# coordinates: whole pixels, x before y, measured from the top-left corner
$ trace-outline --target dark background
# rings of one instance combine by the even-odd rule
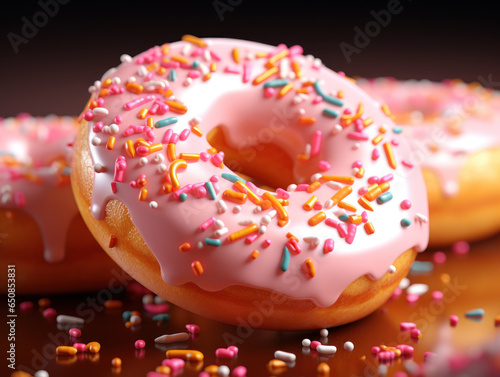
[[[50,113],[74,115],[80,112],[88,98],[87,88],[109,68],[118,64],[120,55],[125,52],[133,56],[154,45],[178,40],[187,33],[202,37],[228,37],[252,40],[275,45],[281,43],[302,45],[306,54],[312,54],[321,59],[330,69],[345,71],[348,75],[370,77],[391,75],[401,79],[409,78],[440,80],[447,78],[460,78],[468,82],[479,81],[490,87],[500,88],[500,15],[493,6],[494,2],[430,2],[400,0],[401,13],[393,15],[387,25],[379,27],[379,31],[363,45],[355,43],[356,27],[363,30],[375,19],[371,13],[388,10],[388,1],[258,1],[254,0],[162,1],[141,0],[112,2],[90,0],[84,1],[72,0],[63,5],[59,4],[56,15],[46,17],[45,25],[37,28],[38,32],[19,45],[17,54],[7,36],[11,32],[22,37],[23,17],[30,21],[42,8],[37,0],[2,3],[0,19],[0,116],[11,116],[23,111],[42,116]],[[359,48],[359,53],[352,53],[349,63],[340,48],[341,42]],[[41,0],[48,4],[57,0]]]

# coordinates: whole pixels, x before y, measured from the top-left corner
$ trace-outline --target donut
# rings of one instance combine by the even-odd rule
[[[412,164],[421,165],[428,192],[430,217],[430,245],[435,246],[447,245],[461,240],[473,241],[490,236],[500,231],[500,199],[497,193],[500,181],[500,94],[485,88],[476,83],[468,84],[458,80],[449,80],[441,82],[419,81],[400,81],[389,78],[357,80],[360,87],[382,102],[387,103],[394,115],[397,124],[406,126],[413,150]]]
[[[51,116],[34,118],[24,113],[16,117],[3,119],[0,123],[0,256],[3,266],[15,266],[15,292],[22,294],[45,294],[84,291],[106,287],[112,276],[112,272],[121,273],[121,269],[106,255],[87,229],[80,215],[71,191],[68,158],[70,149],[67,145],[72,143],[78,128],[76,118]],[[7,292],[7,272],[2,277],[2,291]]]
[[[187,310],[228,323],[275,329],[303,329],[339,325],[364,317],[384,303],[409,269],[417,253],[425,249],[428,239],[427,202],[422,172],[406,164],[410,151],[405,139],[389,117],[389,110],[377,104],[348,78],[324,67],[319,59],[303,55],[301,46],[271,46],[247,41],[215,38],[202,39],[187,35],[179,42],[157,46],[133,58],[122,54],[120,66],[111,69],[89,88],[91,96],[80,117],[82,126],[76,139],[71,181],[77,203],[86,224],[104,249],[122,268],[150,290]],[[376,137],[381,141],[375,147],[370,141]],[[114,239],[114,248],[106,246]]]

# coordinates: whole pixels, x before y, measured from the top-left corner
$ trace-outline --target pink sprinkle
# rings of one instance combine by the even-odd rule
[[[190,193],[193,187],[193,185],[189,184],[180,188],[173,193],[173,197],[176,199],[178,199],[180,198],[180,194],[185,193],[187,194]]]
[[[232,358],[234,357],[234,353],[231,351],[225,348],[218,348],[217,350],[216,348],[215,354],[217,358]]]
[[[379,353],[381,349],[379,348],[381,347],[375,346],[371,348],[371,350],[372,354],[376,354],[375,355]]]
[[[219,181],[219,177],[217,175],[213,175],[210,177],[210,181],[213,183],[217,183]]]
[[[330,238],[329,238],[325,240],[323,251],[325,254],[333,251],[334,249],[334,240]]]
[[[357,226],[354,224],[349,224],[348,227],[347,235],[345,240],[348,244],[352,244],[352,243],[354,240],[356,232]]]
[[[270,98],[274,96],[276,92],[274,88],[270,87],[268,87],[264,89],[264,97],[266,98]]]
[[[317,104],[323,101],[323,100],[322,96],[319,95],[315,97],[312,102],[313,104]]]
[[[200,331],[200,327],[198,325],[194,324],[186,324],[185,326],[189,333],[194,334],[198,334]]]
[[[195,48],[191,53],[191,57],[196,57],[200,56],[204,53],[204,49],[202,48]]]
[[[343,238],[347,236],[348,234],[348,229],[347,224],[338,222],[340,223],[337,224],[337,230],[339,234],[340,237]],[[350,224],[353,225],[355,224]]]
[[[250,244],[254,242],[257,239],[258,235],[258,234],[254,234],[247,236],[245,240],[246,245],[247,244]]]
[[[433,259],[436,264],[441,264],[445,263],[445,262],[447,258],[445,253],[441,251],[440,251],[433,253]]]
[[[201,152],[200,155],[200,159],[205,162],[209,160],[210,158],[210,154],[207,152]]]
[[[271,244],[271,240],[269,239],[267,239],[263,241],[263,245],[262,243],[263,248],[266,248],[270,246]]]
[[[48,309],[43,310],[42,314],[43,316],[46,320],[50,320],[54,319],[57,315],[57,313],[55,309],[51,308],[46,308]]]
[[[96,122],[93,127],[93,132],[98,133],[102,131],[104,125],[103,124],[100,120],[99,122]]]
[[[227,73],[240,74],[241,72],[239,68],[237,67],[227,66],[224,70],[225,73]]]
[[[395,139],[392,139],[391,142],[392,145],[397,146],[399,145],[399,141]]]
[[[324,160],[320,160],[318,164],[318,167],[321,172],[324,172],[330,169],[331,167],[331,166],[329,162]]]
[[[199,377],[211,377],[211,375],[207,372],[203,371],[199,373],[198,376]],[[149,377],[151,376],[146,376]]]
[[[321,147],[322,141],[322,133],[320,130],[316,130],[313,134],[311,145],[311,149],[310,156],[313,157],[319,155]]]
[[[358,132],[362,132],[364,129],[365,128],[361,119],[357,119],[356,121],[355,119],[355,130]]]
[[[251,65],[249,62],[245,62],[243,65],[243,78],[242,76],[243,83],[245,83],[249,82],[251,73]]]
[[[215,52],[211,51],[210,50],[210,54],[212,58],[212,59],[218,62],[222,61],[221,60],[221,59]]]
[[[451,248],[453,252],[454,253],[458,255],[464,255],[468,253],[470,249],[470,246],[468,242],[464,241],[459,241],[452,244]]]
[[[379,177],[375,176],[373,176],[368,178],[368,182],[370,185],[373,184],[379,183]]]
[[[195,188],[193,192],[193,195],[197,198],[202,198],[206,197],[207,193],[207,191],[205,187],[204,186],[200,186],[196,188]]]
[[[86,344],[82,343],[74,343],[72,346],[77,349],[77,352],[85,352],[86,350]]]
[[[144,157],[148,155],[149,153],[149,149],[145,146],[140,146],[136,148],[136,154],[141,157]]]
[[[309,186],[308,184],[301,184],[297,185],[297,187],[295,191],[307,191],[307,190]]]
[[[364,141],[369,139],[368,135],[361,132],[349,132],[347,135],[348,138],[354,140],[362,140]]]
[[[372,154],[372,160],[377,160],[380,156],[380,154],[378,150],[377,149],[373,149]]]
[[[418,301],[418,300],[420,296],[417,294],[408,294],[406,297],[406,301],[409,303],[413,303],[417,301]]]
[[[362,219],[363,223],[366,223],[368,220],[368,215],[366,211],[363,211],[361,214]]]
[[[300,246],[297,241],[293,238],[290,238],[287,244],[288,244],[293,251],[298,254],[302,251]]]
[[[170,138],[169,143],[171,143],[176,144],[179,138],[179,135],[177,133],[173,132]]]
[[[416,328],[416,324],[411,322],[401,322],[400,325],[400,330],[403,331],[408,331]]]
[[[156,115],[160,107],[160,105],[159,104],[155,102],[151,107],[148,112],[149,115]]]
[[[362,187],[358,190],[358,194],[362,196],[363,195],[367,192],[368,192],[368,188],[366,187]]]
[[[396,348],[400,350],[403,357],[404,356],[412,356],[414,353],[414,348],[408,345],[403,344],[401,345],[397,345]]]
[[[294,45],[289,48],[289,56],[291,57],[298,56],[303,54],[303,48],[299,45]]]
[[[318,201],[314,204],[313,209],[316,210],[321,210],[323,206],[321,202]]]
[[[413,168],[413,164],[410,164],[412,163],[405,161],[407,160],[403,160],[401,161],[403,165],[404,166],[408,168]]]
[[[380,177],[380,182],[383,183],[391,181],[393,178],[393,174],[389,174],[385,176],[384,175],[381,179]]]
[[[189,129],[184,129],[181,133],[179,137],[179,138],[181,141],[185,141],[189,136],[191,132]]]
[[[159,114],[162,115],[166,114],[169,110],[169,106],[166,104],[160,104],[159,110]]]
[[[207,229],[213,224],[214,224],[216,220],[215,217],[211,217],[199,226],[199,228],[201,231],[205,231]]]
[[[177,358],[174,358],[170,359],[164,359],[162,362],[162,366],[167,366],[174,372],[179,370],[183,368],[185,364],[185,362],[183,359]]]
[[[89,110],[84,113],[84,118],[86,121],[90,121],[94,119],[94,115],[92,111],[90,110]]]
[[[218,153],[212,156],[211,161],[214,166],[218,167],[222,164],[224,155],[223,152],[218,152]]]
[[[454,327],[458,324],[459,318],[457,315],[450,315],[449,320],[450,318],[450,324],[453,328]]]
[[[418,339],[421,333],[420,330],[419,330],[415,328],[411,330],[411,337],[417,339]]]
[[[81,335],[82,334],[80,329],[76,328],[71,328],[69,331],[69,335],[76,338],[79,338]]]
[[[433,291],[431,295],[432,299],[436,301],[441,301],[443,298],[443,292],[441,291]]]
[[[353,113],[352,112],[349,108],[345,108],[343,112],[345,115],[349,115]]]
[[[127,164],[124,156],[119,156],[116,161],[115,163],[114,180],[114,181],[119,182],[124,182],[124,177],[125,171],[127,167]]]
[[[325,224],[331,227],[336,228],[338,227],[339,222],[331,218],[327,218],[325,221]]]
[[[135,348],[137,349],[141,349],[145,348],[146,343],[145,342],[144,340],[137,340],[134,344]]]
[[[247,373],[247,368],[243,366],[237,366],[237,367],[233,369],[232,374],[233,377],[245,377]]]
[[[200,71],[196,70],[191,70],[191,71],[187,73],[189,74],[187,76],[194,79],[200,77],[201,74]]]
[[[319,345],[321,345],[321,342],[317,341],[312,341],[310,345],[310,347],[312,350],[316,350]]]
[[[159,314],[164,313],[168,311],[169,307],[168,303],[161,303],[159,304],[148,304],[144,305],[144,309],[149,312],[155,314]]]
[[[400,205],[402,209],[407,210],[411,208],[411,204],[412,205],[410,200],[406,199],[402,201]]]
[[[279,198],[287,199],[291,196],[290,195],[287,191],[280,188],[279,187],[276,191],[278,199]]]
[[[29,311],[33,309],[34,305],[31,301],[24,301],[20,303],[19,306],[21,312],[25,312]]]
[[[111,182],[111,189],[114,195],[115,194],[117,193],[117,187],[116,182],[112,181],[114,182]]]
[[[101,97],[100,96],[97,100],[97,103],[99,107],[100,107],[104,106],[105,102],[103,98]]]
[[[156,95],[147,95],[149,96],[144,96],[133,100],[126,103],[123,106],[125,110],[132,110],[144,104],[154,100],[156,99]]]
[[[122,123],[122,117],[119,115],[117,115],[114,119],[114,123],[118,125]]]

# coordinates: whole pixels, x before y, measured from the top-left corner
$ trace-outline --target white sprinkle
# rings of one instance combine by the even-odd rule
[[[335,354],[337,350],[338,349],[334,346],[324,345],[318,345],[317,348],[318,353],[323,354]]]
[[[141,157],[138,162],[138,165],[141,166],[145,166],[148,162],[148,161],[147,157]]]
[[[333,210],[333,214],[338,217],[342,216],[342,215],[346,214],[346,211],[344,209],[340,208],[339,209],[338,207]]]
[[[302,116],[306,114],[306,112],[304,108],[300,108],[299,110],[298,108],[298,115]]]
[[[299,104],[303,102],[303,100],[299,95],[295,95],[292,100],[293,104],[295,105]]]
[[[344,349],[349,352],[353,351],[354,347],[354,344],[352,342],[348,341],[344,343]]]
[[[206,64],[202,63],[200,63],[198,68],[199,68],[203,76],[204,76],[210,73],[210,69],[209,68]]]
[[[205,50],[203,54],[203,57],[205,61],[209,61],[211,60],[211,56],[209,51],[207,50]]]
[[[98,91],[101,87],[101,81],[97,80],[94,82],[94,85]]]
[[[227,205],[222,199],[218,201],[217,201],[216,205],[217,209],[217,212],[220,214],[225,213],[227,210]]]
[[[274,219],[276,217],[277,213],[277,211],[275,210],[271,210],[273,211],[269,211],[268,214],[271,218],[272,219]]]
[[[407,288],[410,284],[410,280],[408,278],[404,278],[400,281],[399,286],[399,288],[403,289],[403,290]]]
[[[260,234],[264,234],[266,232],[267,228],[265,225],[261,225],[258,230],[258,231]]]
[[[333,208],[333,201],[332,199],[328,199],[324,204],[324,208],[326,209],[330,209]]]
[[[230,368],[229,367],[225,365],[220,365],[222,366],[219,366],[217,373],[218,376],[226,377],[229,376],[230,372]]]
[[[132,57],[130,55],[126,54],[122,54],[120,57],[120,61],[123,63],[133,62],[132,61]]]
[[[315,58],[313,62],[313,67],[315,68],[319,68],[322,64],[322,63],[321,59],[317,58]]]
[[[97,163],[95,164],[94,165],[94,171],[98,173],[100,173],[104,171],[104,168],[102,164],[98,163]]]
[[[406,289],[407,294],[415,294],[420,296],[424,294],[429,291],[429,286],[425,284],[412,284]]]
[[[162,174],[163,173],[167,170],[167,166],[166,165],[162,163],[163,164],[159,164],[157,168],[158,173]]]
[[[256,206],[253,211],[255,213],[260,213],[262,210],[263,209],[259,206]]]
[[[143,77],[147,75],[148,73],[148,71],[144,65],[143,65],[139,66],[139,67],[137,72],[138,76]]]
[[[428,219],[425,215],[418,213],[416,213],[415,218],[417,222],[424,223],[428,223]]]
[[[192,83],[192,78],[190,77],[186,77],[185,81],[183,83],[184,86],[187,87],[191,85]]]
[[[239,206],[235,206],[233,209],[233,213],[237,214],[241,212],[241,207]]]
[[[183,47],[182,51],[182,55],[186,56],[190,53],[192,48],[191,44],[187,44]]]
[[[378,374],[382,377],[382,376],[386,376],[388,371],[388,366],[384,364],[380,364],[378,367]]]
[[[140,316],[136,315],[132,315],[129,320],[130,321],[132,325],[140,325],[138,324],[142,323],[142,318]]]
[[[310,179],[311,179],[311,182],[319,181],[321,179],[322,175],[321,173],[315,173],[317,174],[313,174]]]
[[[390,265],[388,269],[388,273],[393,274],[396,272],[396,267],[394,265]]]
[[[114,135],[118,133],[119,131],[119,126],[116,124],[114,123],[109,126],[109,130],[110,134]]]
[[[158,163],[162,163],[164,160],[164,156],[162,154],[158,153],[159,154],[156,154],[154,158],[154,162],[160,164]]]
[[[214,232],[214,237],[217,238],[218,238],[227,233],[228,233],[228,228],[224,228],[226,227],[219,229]]]
[[[238,225],[242,225],[242,226],[254,224],[254,220],[253,222],[251,219],[248,219],[238,222]]]
[[[91,94],[96,91],[97,91],[97,88],[94,86],[92,85],[88,87],[88,92]]]
[[[282,79],[286,79],[288,76],[290,72],[290,67],[289,60],[287,59],[283,59],[280,61],[279,70],[279,77]]]
[[[200,250],[201,249],[204,247],[204,243],[202,241],[198,241],[197,246]]]
[[[268,225],[271,221],[271,217],[267,214],[263,216],[260,221],[260,224],[264,225]]]
[[[311,144],[307,143],[305,146],[304,153],[306,156],[310,157],[311,148]]]
[[[294,73],[293,71],[289,73],[288,78],[291,80],[295,80],[296,78],[296,76],[295,71]]]
[[[112,78],[112,80],[113,84],[120,85],[121,83],[121,79],[120,77],[116,77],[116,76]]]
[[[302,346],[307,347],[309,347],[311,343],[311,340],[306,338],[302,340]]]
[[[142,297],[142,301],[143,305],[148,305],[153,304],[154,300],[154,296],[151,294],[146,294]]]
[[[38,371],[34,373],[33,377],[49,377],[49,373],[47,371],[43,370],[38,370]]]
[[[358,150],[360,146],[360,143],[356,142],[352,147],[353,150]]]
[[[101,143],[101,139],[99,137],[95,136],[92,139],[92,145],[97,146],[99,146]]]
[[[296,190],[297,186],[296,184],[291,184],[287,187],[286,191],[288,192],[292,192]]]
[[[325,338],[328,337],[329,333],[327,329],[325,328],[323,329],[321,329],[320,332],[320,336]]]
[[[309,248],[312,249],[313,249],[319,245],[320,241],[321,240],[317,237],[312,236],[310,237],[304,237],[303,240],[307,243],[309,244]]]
[[[128,83],[134,83],[136,82],[136,78],[134,76],[130,76],[127,80]]]
[[[150,208],[154,209],[158,208],[158,203],[155,201],[151,201],[149,204]]]
[[[343,130],[342,126],[341,126],[337,124],[338,125],[336,125],[332,128],[332,132],[330,132],[334,135],[338,134]]]
[[[154,80],[144,83],[144,87],[146,90],[147,91],[153,91],[157,89],[165,89],[166,85],[165,82],[161,81],[153,81]]]
[[[97,107],[92,110],[94,115],[95,116],[102,115],[107,116],[109,113],[108,109],[101,107]]]
[[[190,337],[189,333],[185,332],[180,332],[182,333],[166,334],[155,338],[155,343],[165,343],[163,344],[169,343],[180,342],[188,340]]]
[[[218,229],[224,228],[224,224],[225,225],[223,221],[219,219],[214,222],[214,226]]]
[[[84,319],[77,317],[65,315],[58,315],[56,318],[56,322],[62,324],[84,324]]]
[[[279,351],[275,351],[274,356],[275,359],[278,359],[287,362],[292,362],[296,360],[296,355],[292,353],[278,350]]]

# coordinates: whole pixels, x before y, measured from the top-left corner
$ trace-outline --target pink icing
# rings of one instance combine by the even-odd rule
[[[124,58],[124,63],[108,72],[91,89],[91,100],[97,100],[103,82],[115,82],[123,93],[106,95],[102,107],[108,110],[107,115],[96,115],[87,125],[92,161],[105,167],[95,177],[91,211],[95,218],[102,220],[106,203],[112,199],[120,199],[130,210],[132,219],[159,263],[164,281],[172,286],[192,282],[208,291],[216,291],[235,284],[277,291],[296,299],[309,299],[323,307],[331,306],[347,286],[361,276],[367,274],[375,279],[381,278],[400,254],[414,246],[419,252],[425,249],[428,239],[428,223],[419,220],[428,217],[427,201],[423,179],[418,169],[404,167],[400,161],[409,158],[410,151],[405,139],[391,131],[393,123],[380,106],[349,80],[299,54],[275,64],[283,69],[257,86],[252,81],[267,69],[265,65],[272,54],[277,53],[272,46],[230,39],[204,39],[208,46],[202,52],[187,42],[169,44],[169,52],[164,55],[162,47],[155,47],[132,59]],[[375,233],[369,235],[360,223],[359,228],[340,222],[336,229],[321,221],[314,226],[308,224],[309,218],[322,212],[335,223],[345,211],[327,202],[344,184],[324,182],[312,193],[288,188],[287,220],[272,208],[259,207],[248,199],[241,205],[222,199],[226,190],[240,191],[222,173],[234,175],[228,167],[213,159],[179,161],[179,153],[205,153],[211,147],[204,136],[199,138],[193,131],[196,124],[205,135],[216,126],[223,125],[229,143],[240,148],[243,158],[251,159],[258,150],[251,144],[270,142],[282,148],[295,162],[293,170],[297,185],[306,188],[322,175],[354,176],[352,164],[360,160],[366,175],[355,179],[352,192],[344,201],[355,206],[359,215],[364,210],[358,203],[358,189],[368,186],[368,177],[393,175],[390,185],[393,199],[381,204],[371,201],[374,211],[367,214],[368,220],[374,225]],[[141,108],[152,109],[152,102],[128,111],[123,105],[153,92],[160,104],[165,100],[163,92],[169,88],[175,96],[168,99],[182,102],[188,108],[185,114],[174,113],[171,102],[169,112],[154,115],[154,123],[176,116],[177,121],[148,133],[153,136],[152,144],[162,143],[167,132],[180,135],[188,128],[192,131],[184,141],[179,139],[175,143],[176,162],[169,161],[166,143],[161,150],[145,156],[146,160],[140,163],[140,156],[131,157],[124,148],[127,140],[148,139],[145,133],[128,136],[122,134],[131,125],[145,126],[147,120],[137,118]],[[92,130],[97,121],[109,127],[118,114],[122,119],[113,149],[105,148],[110,135]],[[373,123],[360,131],[359,121],[338,129],[342,114],[356,114],[360,103],[365,107],[359,119],[373,118]],[[283,86],[275,87],[277,93],[268,99],[263,83],[283,78],[295,87],[279,98]],[[181,194],[164,194],[161,186],[167,181],[174,182],[168,171],[176,166]],[[383,124],[389,125],[385,140],[375,149],[380,151],[380,159],[372,159],[372,141]],[[393,139],[399,142],[392,147],[396,162],[395,170],[389,166],[382,144],[389,144]],[[156,62],[171,68],[172,57],[186,59],[189,63],[161,72],[150,64]],[[139,200],[140,188],[131,186],[143,173],[147,179],[147,197]],[[152,78],[162,90],[147,90],[144,65],[151,68]],[[321,92],[308,86],[309,94],[295,92],[306,80],[318,81]],[[255,231],[231,242],[231,234],[256,223]],[[124,158],[123,182],[114,180],[116,161]],[[322,204],[306,212],[302,205],[314,194]],[[143,86],[143,93],[137,94],[126,89],[126,83],[131,81]],[[281,267],[286,244],[291,248],[288,267],[285,272]],[[195,59],[200,78],[187,77]],[[297,237],[301,252],[285,237],[289,232]],[[259,196],[271,193],[247,183],[248,188]],[[296,78],[291,66],[292,60],[301,68],[302,78]],[[216,71],[206,80],[215,55],[219,58]],[[316,118],[312,125],[298,124],[303,116]],[[399,204],[406,199],[412,200],[412,208],[404,211]],[[232,57],[233,48],[239,48],[241,61],[238,65]],[[331,166],[325,171],[318,171],[319,161],[328,161]],[[185,187],[199,187],[200,182],[207,193],[194,189],[184,193]],[[339,113],[336,118],[323,114],[325,108]],[[403,217],[411,220],[411,226],[403,228],[400,223]],[[226,70],[226,66],[244,68],[235,73]],[[342,102],[340,106],[327,102],[334,97]],[[355,131],[361,138],[350,139],[348,134]],[[170,81],[172,69],[176,71],[177,81]],[[324,253],[325,241],[327,250],[335,243],[334,251]],[[308,156],[306,161],[297,160],[299,154]],[[255,249],[260,250],[257,258],[250,257]],[[256,58],[257,53],[267,53],[267,57]],[[314,154],[307,144],[314,142]],[[213,246],[214,240],[220,240],[221,246]],[[178,250],[188,242],[189,249]],[[315,101],[317,94],[326,100]],[[304,239],[319,241],[307,244]]]
[[[444,195],[451,197],[459,193],[458,180],[460,169],[468,156],[479,151],[500,146],[500,94],[479,86],[456,81],[445,81],[441,83],[426,81],[408,81],[404,82],[389,78],[360,79],[357,84],[374,97],[388,104],[398,123],[405,124],[397,121],[398,115],[406,114],[410,116],[409,124],[413,127],[405,131],[412,142],[413,154],[409,163],[418,164],[433,171],[441,182],[441,187]]]
[[[8,210],[20,210],[25,212],[33,218],[40,228],[44,245],[44,257],[47,262],[58,262],[63,260],[67,230],[71,221],[78,213],[69,182],[69,170],[67,159],[69,149],[67,144],[72,142],[76,132],[76,121],[72,118],[60,118],[53,116],[42,118],[33,118],[28,115],[21,115],[16,118],[7,118],[0,122],[0,208]]]

